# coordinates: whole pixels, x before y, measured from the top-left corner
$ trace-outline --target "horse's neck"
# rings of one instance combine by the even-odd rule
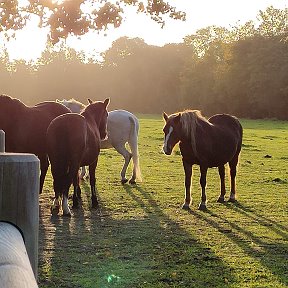
[[[213,125],[212,125],[207,121],[205,119],[199,118],[196,123],[192,136],[192,130],[191,128],[191,133],[189,135],[185,134],[183,130],[182,129],[180,140],[183,144],[184,146],[189,147],[193,150],[189,153],[192,153],[197,159],[198,155],[200,149],[201,151],[201,144],[204,139],[209,141],[210,143],[210,138],[214,137],[213,136]]]
[[[85,118],[88,125],[90,127],[94,129],[99,129],[99,125],[97,121],[98,120],[94,118],[96,117],[93,117],[90,113],[86,113],[85,110],[82,114],[81,112],[82,117],[83,115],[84,117]]]

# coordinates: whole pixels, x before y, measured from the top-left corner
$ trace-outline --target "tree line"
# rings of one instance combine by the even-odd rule
[[[48,100],[74,98],[86,104],[88,98],[98,100],[111,97],[110,109],[124,109],[140,113],[160,113],[164,111],[170,113],[185,109],[199,109],[207,116],[217,113],[230,113],[239,117],[288,119],[288,23],[287,10],[276,9],[271,6],[264,11],[259,12],[257,25],[252,21],[228,29],[223,27],[211,26],[199,30],[194,34],[186,36],[181,44],[169,44],[162,47],[147,45],[142,39],[122,37],[114,42],[111,48],[103,53],[103,61],[98,62],[94,59],[89,59],[85,55],[65,46],[56,51],[52,46],[48,46],[36,63],[26,63],[22,61],[9,62],[7,51],[2,51],[0,66],[0,82],[1,92],[18,98],[29,105]]]

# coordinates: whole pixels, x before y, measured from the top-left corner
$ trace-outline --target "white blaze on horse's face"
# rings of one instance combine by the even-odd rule
[[[170,155],[172,151],[171,147],[172,146],[168,144],[170,139],[170,137],[173,131],[173,127],[171,126],[170,126],[167,135],[164,131],[165,135],[163,150],[165,154]]]

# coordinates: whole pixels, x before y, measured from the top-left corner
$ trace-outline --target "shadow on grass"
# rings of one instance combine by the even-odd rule
[[[208,247],[203,246],[197,239],[197,235],[193,236],[188,233],[177,223],[164,213],[150,192],[146,191],[140,186],[123,185],[125,197],[129,198],[136,211],[126,210],[116,212],[109,208],[109,203],[103,203],[99,196],[100,207],[96,210],[91,209],[90,188],[88,184],[83,184],[83,199],[82,208],[75,210],[72,218],[59,217],[54,220],[49,219],[46,210],[41,212],[41,223],[42,227],[40,236],[42,243],[40,262],[40,283],[41,287],[125,287],[225,287],[234,282],[235,278],[229,267]]]
[[[286,227],[270,219],[268,219],[256,213],[237,202],[233,204],[229,203],[226,204],[227,208],[231,209],[241,214],[251,223],[258,226],[257,228],[265,229],[267,235],[263,236],[257,236],[257,230],[249,231],[247,227],[243,228],[243,222],[241,226],[236,224],[237,221],[232,222],[222,216],[207,210],[207,216],[204,214],[197,211],[190,211],[189,213],[200,220],[204,221],[209,225],[215,228],[224,234],[228,239],[236,244],[248,255],[253,258],[258,262],[260,262],[262,266],[268,268],[271,273],[276,276],[279,282],[286,286],[288,285],[288,273],[287,275],[288,268],[287,264],[288,246],[288,231]],[[272,234],[273,232],[276,236],[274,240],[269,239],[268,235]],[[230,230],[226,228],[230,226]]]

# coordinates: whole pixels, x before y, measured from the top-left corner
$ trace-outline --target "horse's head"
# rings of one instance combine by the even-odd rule
[[[163,117],[165,121],[165,125],[163,129],[163,131],[165,135],[164,137],[164,141],[163,150],[166,155],[171,155],[172,151],[174,147],[180,140],[181,122],[180,124],[181,115],[180,113],[176,114],[173,114],[169,116],[164,112]]]
[[[88,100],[89,104],[93,106],[94,106],[94,108],[98,110],[97,113],[100,117],[97,122],[98,122],[98,128],[100,133],[100,137],[102,141],[103,140],[107,137],[107,122],[108,114],[107,107],[110,101],[110,99],[108,98],[102,102],[100,101],[92,103],[94,102],[89,99]]]

